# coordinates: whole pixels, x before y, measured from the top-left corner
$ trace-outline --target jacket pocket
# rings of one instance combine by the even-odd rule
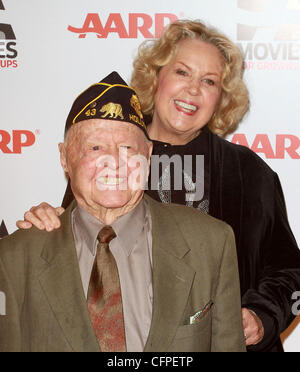
[[[195,336],[208,331],[211,329],[211,314],[209,313],[204,317],[196,324],[189,325],[179,326],[176,332],[175,338],[177,339],[181,339]]]

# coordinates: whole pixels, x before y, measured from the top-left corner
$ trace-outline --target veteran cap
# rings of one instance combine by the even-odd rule
[[[111,120],[130,123],[142,129],[148,139],[149,138],[141,109],[140,102],[137,95],[133,89],[127,85],[117,72],[113,72],[98,83],[91,86],[79,95],[75,101],[68,116],[66,124],[65,132],[74,125],[79,122],[91,119],[98,119]]]

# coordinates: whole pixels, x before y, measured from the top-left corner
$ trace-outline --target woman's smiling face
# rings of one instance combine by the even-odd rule
[[[158,78],[158,88],[155,97],[155,107],[152,126],[151,130],[155,128],[165,137],[171,138],[174,137],[195,137],[205,125],[209,122],[215,111],[220,98],[222,89],[221,87],[223,68],[223,60],[219,51],[214,45],[195,39],[186,39],[179,43],[177,52],[169,64],[163,67],[160,72]]]

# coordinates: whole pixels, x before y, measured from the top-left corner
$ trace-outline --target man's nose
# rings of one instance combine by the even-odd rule
[[[119,152],[117,148],[115,147],[113,147],[110,151],[110,155],[114,160],[110,166],[110,167],[114,169],[118,169],[119,167]]]

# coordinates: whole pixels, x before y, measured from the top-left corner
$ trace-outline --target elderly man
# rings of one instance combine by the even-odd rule
[[[148,138],[136,94],[115,72],[100,82],[87,89],[75,100],[67,121],[65,143],[59,145],[63,168],[69,176],[75,200],[63,215],[61,228],[51,233],[36,230],[19,231],[0,241],[0,292],[6,295],[6,316],[0,316],[0,351],[159,351],[163,352],[232,351],[246,351],[242,327],[238,273],[233,232],[229,226],[198,211],[181,206],[160,204],[145,196],[143,191],[148,174],[152,145]]]

